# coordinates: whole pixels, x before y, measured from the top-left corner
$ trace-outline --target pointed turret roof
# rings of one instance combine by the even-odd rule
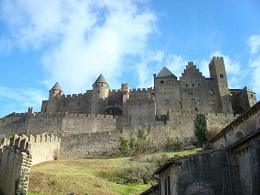
[[[242,90],[246,91],[247,92],[256,93],[254,91],[249,88],[250,87],[245,86]]]
[[[176,77],[170,70],[165,67],[162,68],[162,69],[156,77],[157,78],[176,78]]]
[[[53,90],[55,90],[62,91],[59,83],[57,81],[56,84],[52,87],[50,91]]]
[[[94,84],[97,83],[106,83],[107,84],[106,80],[102,74],[102,72],[100,75],[94,83]]]

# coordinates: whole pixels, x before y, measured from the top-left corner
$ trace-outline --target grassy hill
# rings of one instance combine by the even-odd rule
[[[151,178],[143,180],[144,177],[150,177],[152,172],[153,172],[158,164],[159,160],[163,161],[176,155],[185,155],[190,153],[194,153],[198,150],[166,153],[161,153],[143,156],[135,159],[131,158],[96,159],[61,160],[57,161],[52,161],[39,164],[32,167],[30,175],[29,188],[29,195],[59,195],[63,194],[65,195],[74,193],[74,195],[78,194],[87,195],[98,195],[102,194],[107,195],[129,195],[139,194],[149,188],[154,181],[150,180]],[[144,181],[149,181],[148,184],[144,184]]]

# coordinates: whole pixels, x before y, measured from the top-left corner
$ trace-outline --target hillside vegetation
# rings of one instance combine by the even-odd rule
[[[102,194],[107,195],[129,195],[139,194],[149,188],[155,181],[151,179],[151,174],[156,168],[160,164],[168,159],[177,155],[184,155],[196,152],[198,150],[190,150],[188,151],[165,153],[161,153],[134,158],[124,158],[102,159],[89,159],[67,160],[52,161],[39,164],[32,167],[30,175],[29,188],[29,195],[59,195],[63,194],[65,195],[70,194],[79,195],[98,195]]]

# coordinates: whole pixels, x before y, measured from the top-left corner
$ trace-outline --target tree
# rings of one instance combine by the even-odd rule
[[[202,147],[202,146],[207,140],[206,136],[207,130],[207,123],[206,118],[204,114],[197,114],[197,115],[194,121],[194,127],[195,127],[194,131],[196,138],[197,136],[198,142],[200,147]]]

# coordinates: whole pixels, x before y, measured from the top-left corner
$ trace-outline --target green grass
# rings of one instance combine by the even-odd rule
[[[139,157],[137,161],[132,158],[124,158],[102,159],[89,159],[67,160],[52,161],[39,164],[32,167],[30,175],[29,188],[29,195],[58,195],[63,194],[65,195],[71,192],[75,194],[90,195],[100,194],[107,195],[130,195],[139,194],[149,188],[152,184],[132,183],[127,183],[126,178],[122,175],[129,166],[135,166],[140,164],[142,160],[158,156],[159,157],[163,154],[167,155],[168,158],[178,155],[184,155],[196,152],[198,150],[187,151],[166,153],[161,153]]]

